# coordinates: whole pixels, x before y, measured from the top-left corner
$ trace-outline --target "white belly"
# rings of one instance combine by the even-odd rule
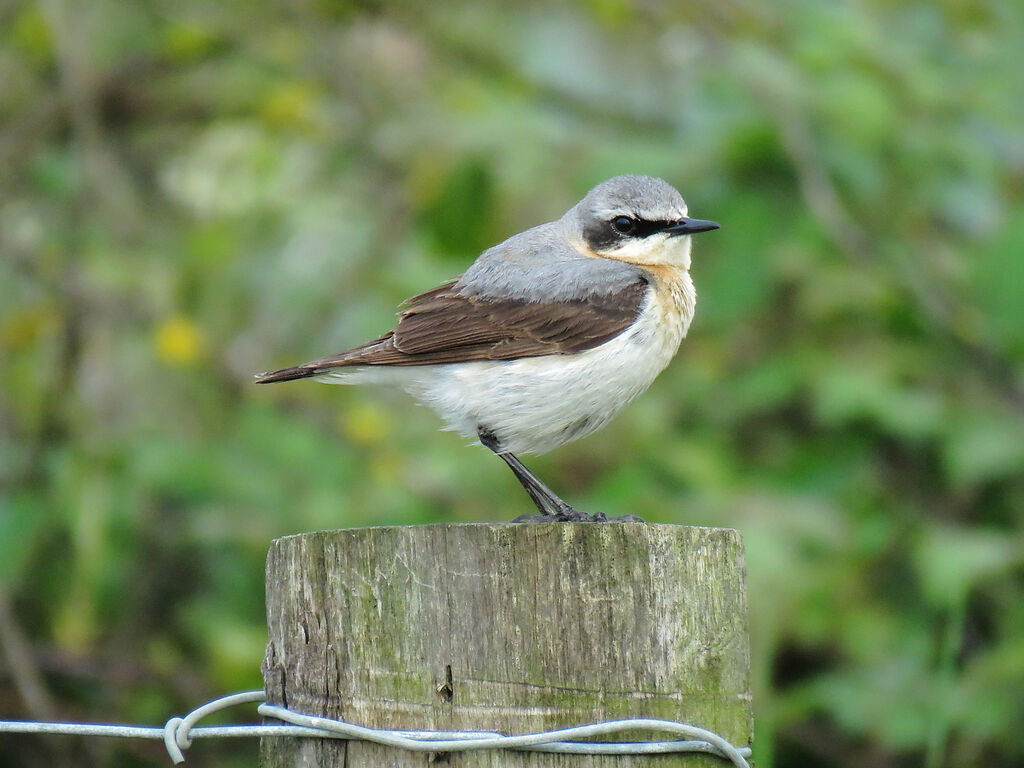
[[[600,429],[636,396],[645,391],[673,357],[692,317],[692,292],[685,312],[671,297],[664,307],[654,291],[633,328],[600,346],[577,354],[544,356],[507,361],[485,361],[424,366],[387,366],[341,369],[319,379],[331,383],[372,383],[399,386],[439,414],[447,428],[474,439],[482,426],[496,435],[503,450],[515,453],[542,453]]]

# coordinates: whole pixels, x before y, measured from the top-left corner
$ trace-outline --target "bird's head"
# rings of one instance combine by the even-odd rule
[[[670,265],[690,269],[690,235],[719,228],[717,222],[689,218],[686,204],[679,192],[662,179],[646,176],[625,175],[612,178],[594,187],[578,204],[568,211],[563,219],[569,237],[580,250],[593,256],[609,258],[640,265]]]

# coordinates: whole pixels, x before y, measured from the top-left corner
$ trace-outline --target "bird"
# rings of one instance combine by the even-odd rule
[[[460,276],[405,301],[399,308],[396,327],[375,339],[345,351],[299,365],[255,375],[259,384],[310,378],[326,383],[398,387],[438,413],[445,427],[483,445],[505,460],[539,511],[517,517],[513,522],[589,522],[641,520],[631,514],[615,518],[579,511],[563,500],[522,463],[518,455],[544,453],[601,429],[627,404],[646,390],[675,355],[694,317],[697,295],[691,276],[691,235],[720,228],[717,222],[689,217],[684,197],[664,179],[641,175],[621,175],[599,183],[561,217],[521,232],[484,251]]]

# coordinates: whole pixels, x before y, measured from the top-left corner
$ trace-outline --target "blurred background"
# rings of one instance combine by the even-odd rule
[[[739,528],[746,538],[754,662],[755,756],[759,766],[1020,766],[1024,761],[1024,5],[1010,0],[816,2],[597,0],[570,2],[152,2],[0,0],[0,717],[156,724],[218,695],[262,686],[264,557],[271,537],[314,529],[443,521],[506,521],[531,507],[502,461],[438,427],[437,417],[398,395],[307,382],[255,388],[253,373],[334,353],[390,328],[397,302],[461,272],[480,250],[524,228],[559,216],[597,181],[625,172],[660,175],[682,190],[693,215],[721,221],[722,231],[695,238],[693,274],[701,301],[677,361],[605,431],[527,463],[579,508],[664,522]],[[137,766],[166,764],[158,743],[0,737],[0,765]],[[257,744],[202,741],[188,756],[193,766],[252,765]]]

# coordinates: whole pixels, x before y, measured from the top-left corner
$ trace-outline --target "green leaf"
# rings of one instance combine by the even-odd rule
[[[963,600],[973,587],[984,580],[1008,571],[1024,562],[1024,548],[1019,540],[1000,531],[932,526],[922,530],[913,548],[914,561],[925,594],[936,607],[945,607]]]
[[[978,307],[982,315],[982,326],[985,332],[995,343],[1008,351],[1019,361],[1024,361],[1024,322],[1022,316],[1024,305],[1024,213],[1019,212],[1010,219],[997,238],[988,245],[966,255],[969,260],[971,281]]]
[[[943,456],[947,471],[956,487],[965,488],[998,478],[1019,477],[1024,469],[1024,419],[1012,413],[997,413],[965,412],[957,420],[946,441]]]

